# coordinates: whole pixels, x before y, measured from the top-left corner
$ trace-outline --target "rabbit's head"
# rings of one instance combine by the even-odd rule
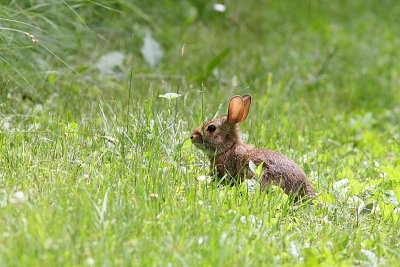
[[[251,105],[251,95],[245,95],[243,96],[236,96],[232,97],[229,103],[228,114],[225,116],[206,122],[194,130],[191,134],[190,138],[195,146],[196,146],[205,152],[209,155],[219,154],[229,149],[239,142],[241,142],[238,124],[246,119]]]

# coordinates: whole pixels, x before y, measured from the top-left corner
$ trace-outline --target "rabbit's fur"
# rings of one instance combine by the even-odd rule
[[[241,141],[238,123],[244,121],[248,114],[251,102],[251,95],[232,97],[229,104],[228,115],[206,122],[194,130],[190,137],[194,145],[201,149],[209,156],[211,164],[211,174],[215,174],[221,178],[226,175],[233,182],[256,177],[249,167],[249,161],[253,161],[257,166],[263,162],[263,172],[260,180],[261,188],[265,188],[269,185],[276,185],[282,187],[287,194],[294,195],[296,199],[313,195],[313,191],[310,182],[303,171],[292,160],[281,154],[272,150],[255,148]]]

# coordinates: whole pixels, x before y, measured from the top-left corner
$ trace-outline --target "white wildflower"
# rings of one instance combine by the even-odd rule
[[[217,3],[213,5],[213,8],[214,10],[222,13],[226,11],[226,9],[225,5],[218,3]]]
[[[205,175],[200,175],[202,176],[198,176],[197,179],[199,182],[203,182],[207,180],[207,176]]]
[[[11,203],[9,204],[16,204],[16,205],[25,203],[27,199],[26,198],[25,193],[21,191],[17,191],[19,192],[15,192],[12,197],[11,197],[9,202]]]
[[[89,257],[86,259],[86,263],[89,265],[94,265],[95,264],[95,260],[91,257]]]
[[[173,93],[168,93],[164,94],[158,96],[161,98],[164,98],[169,100],[182,96],[181,94]]]
[[[204,236],[203,238],[202,236],[198,238],[198,244],[200,245],[204,243]]]

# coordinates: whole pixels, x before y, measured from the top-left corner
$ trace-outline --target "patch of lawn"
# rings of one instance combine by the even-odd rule
[[[156,266],[174,265],[207,266],[249,265],[364,266],[391,266],[399,261],[400,140],[399,31],[400,8],[395,1],[224,1],[225,12],[217,12],[210,1],[138,1],[116,0],[86,1],[6,1],[0,7],[0,264],[8,266],[65,265],[111,265]],[[207,177],[209,160],[188,141],[190,131],[205,120],[225,114],[231,95],[251,93],[254,101],[248,118],[241,127],[245,140],[254,146],[274,149],[290,157],[302,167],[310,179],[318,197],[311,204],[293,204],[278,187],[268,192],[249,192],[245,184],[234,187],[219,185]],[[155,63],[144,55],[144,48]]]

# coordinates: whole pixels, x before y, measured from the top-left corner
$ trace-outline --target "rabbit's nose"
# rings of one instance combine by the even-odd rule
[[[196,132],[191,134],[190,138],[192,141],[197,139],[199,136],[200,135]]]
[[[192,132],[190,136],[190,138],[192,141],[196,141],[201,135],[198,130],[196,130]]]

